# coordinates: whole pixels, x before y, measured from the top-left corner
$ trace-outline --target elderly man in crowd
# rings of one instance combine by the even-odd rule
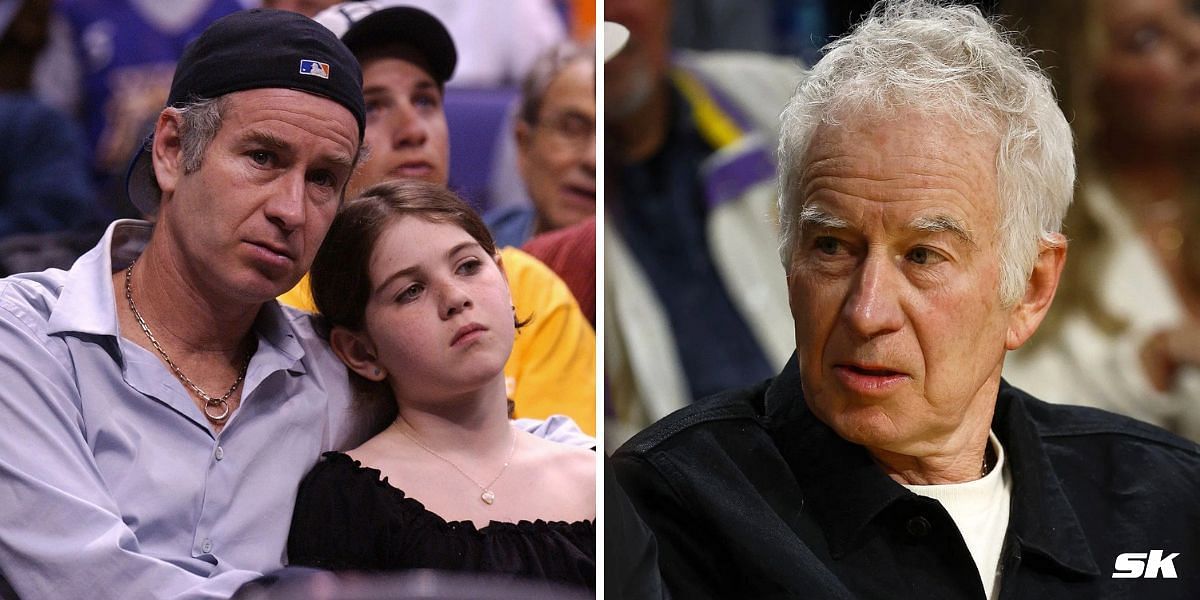
[[[630,32],[627,45],[605,65],[606,183],[604,253],[606,417],[607,442],[622,442],[645,426],[696,399],[768,378],[784,364],[792,349],[790,332],[777,324],[788,317],[785,286],[776,274],[773,214],[775,165],[770,151],[776,140],[777,116],[801,77],[796,59],[742,52],[672,52],[669,40],[672,0],[609,0],[604,3],[605,19],[623,24]]]
[[[1200,448],[1158,428],[1097,410],[1045,404],[1001,381],[1003,357],[1031,337],[1052,301],[1067,250],[1059,226],[1070,201],[1074,174],[1070,132],[1046,78],[972,7],[947,7],[914,0],[882,4],[849,36],[831,45],[784,112],[780,150],[781,251],[795,324],[797,353],[777,378],[682,409],[631,440],[614,457],[618,478],[658,537],[663,575],[678,597],[1041,598],[1194,598],[1200,583]]]
[[[484,217],[500,246],[521,246],[534,236],[573,225],[594,215],[596,183],[595,152],[595,85],[596,75],[594,47],[564,41],[541,55],[523,82],[514,131],[518,152],[517,165],[532,204],[496,209]]]

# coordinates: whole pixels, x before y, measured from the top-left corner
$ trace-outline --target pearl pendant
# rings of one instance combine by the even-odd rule
[[[486,504],[490,505],[494,504],[495,496],[494,492],[489,489],[484,490],[480,497],[482,501]]]

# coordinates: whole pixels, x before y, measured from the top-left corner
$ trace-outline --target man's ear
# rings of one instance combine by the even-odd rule
[[[1014,350],[1020,347],[1031,337],[1048,312],[1057,289],[1067,253],[1067,239],[1060,233],[1055,233],[1052,242],[1040,241],[1039,253],[1033,269],[1030,275],[1024,295],[1013,309],[1009,317],[1009,325],[1006,343],[1006,350]]]
[[[523,118],[517,117],[514,128],[514,132],[516,144],[519,149],[524,149],[531,143],[532,127]]]
[[[379,364],[376,349],[365,333],[355,332],[340,326],[335,326],[330,333],[330,344],[334,352],[344,364],[353,371],[368,380],[377,382],[386,379],[387,373],[383,366]]]
[[[151,155],[155,176],[161,191],[167,194],[174,193],[179,179],[183,174],[181,138],[182,118],[176,110],[169,108],[160,112],[155,127]]]

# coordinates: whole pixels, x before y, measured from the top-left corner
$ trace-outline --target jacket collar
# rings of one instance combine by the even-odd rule
[[[1037,426],[1028,413],[1025,404],[1029,396],[1002,380],[992,427],[1006,451],[1014,486],[1009,531],[1013,543],[1020,543],[1024,555],[1035,554],[1064,569],[1097,577],[1100,573],[1077,516],[1045,450]]]
[[[805,502],[825,533],[833,558],[841,558],[855,546],[871,521],[893,503],[911,494],[884,474],[863,447],[844,440],[808,410],[803,395],[797,357],[793,355],[784,369],[767,390],[764,407],[768,423],[767,427],[805,494]]]
[[[793,356],[766,392],[761,410],[766,427],[806,495],[805,502],[826,535],[832,557],[839,559],[858,545],[871,522],[895,502],[926,502],[891,479],[876,465],[864,447],[846,441],[814,416],[806,405],[802,391],[797,357]],[[1024,555],[1034,554],[1061,570],[1096,576],[1100,574],[1073,508],[1044,449],[1037,427],[1024,408],[1024,394],[1002,381],[992,427],[1005,450],[1014,485],[1011,512],[1006,544],[1018,543]]]

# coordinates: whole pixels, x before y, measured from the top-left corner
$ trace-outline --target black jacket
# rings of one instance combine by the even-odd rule
[[[914,495],[883,473],[863,447],[847,442],[813,416],[804,402],[795,356],[779,376],[754,387],[717,396],[679,410],[631,439],[612,457],[619,481],[658,538],[662,575],[673,595],[680,598],[984,598],[978,572],[954,522],[937,501]],[[1200,598],[1200,446],[1150,425],[1099,410],[1043,403],[1002,381],[992,428],[1005,450],[1013,482],[1010,521],[1000,560],[999,598],[1060,598]],[[1155,552],[1171,561],[1156,560],[1157,578],[1113,578],[1118,554]],[[1177,579],[1165,578],[1173,565]]]

